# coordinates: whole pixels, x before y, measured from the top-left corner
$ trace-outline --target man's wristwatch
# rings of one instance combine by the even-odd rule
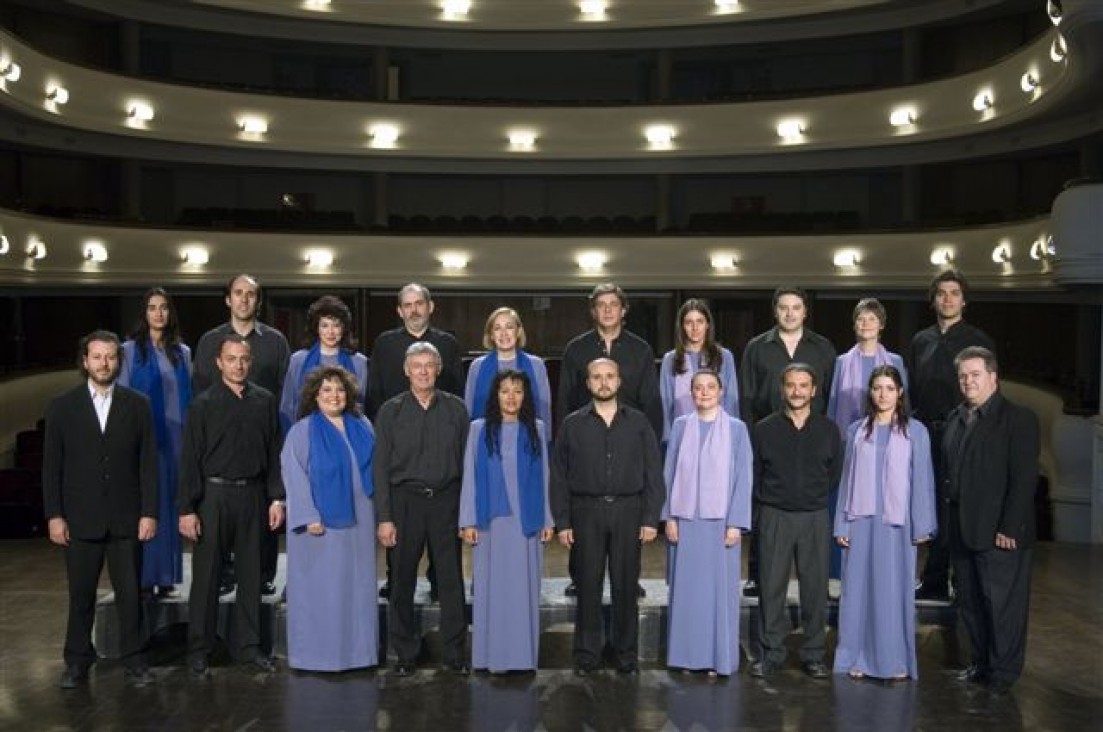
[[[274,507],[278,507],[282,508],[285,506],[285,502],[281,499],[274,499],[270,505]]]

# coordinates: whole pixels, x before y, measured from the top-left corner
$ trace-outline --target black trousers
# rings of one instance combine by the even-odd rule
[[[570,513],[574,539],[570,558],[577,591],[577,614],[574,641],[574,659],[577,666],[593,667],[599,664],[603,647],[602,596],[603,584],[607,565],[611,585],[612,617],[610,642],[618,665],[636,663],[638,656],[638,601],[637,590],[640,574],[641,547],[639,534],[642,523],[642,498],[638,495],[609,499],[572,496]]]
[[[234,654],[239,660],[250,660],[259,653],[260,637],[260,563],[262,535],[268,533],[267,522],[261,523],[262,509],[266,503],[265,485],[259,483],[237,486],[206,482],[204,497],[199,506],[198,513],[201,524],[201,535],[192,552],[192,582],[189,604],[188,648],[190,654],[207,656],[214,647],[217,629],[220,577],[225,553],[234,552],[237,580],[237,590],[234,612],[236,643]]]
[[[780,667],[786,657],[785,639],[791,629],[786,602],[791,567],[795,559],[799,586],[801,623],[804,633],[804,643],[801,650],[801,660],[806,663],[824,662],[826,607],[828,595],[829,543],[831,531],[827,509],[807,512],[786,511],[762,504],[759,509],[758,541],[760,548],[759,573],[760,590],[759,609],[762,627],[761,642],[763,662]]]
[[[141,547],[136,537],[107,537],[98,540],[71,539],[65,550],[69,603],[68,621],[63,656],[66,664],[87,668],[96,661],[97,655],[91,640],[96,607],[98,582],[105,560],[114,592],[120,632],[120,656],[128,666],[141,665],[144,661],[142,650],[144,644],[140,587]]]
[[[421,642],[414,614],[414,597],[419,562],[426,548],[435,567],[440,607],[440,633],[442,645],[442,661],[447,664],[466,662],[466,605],[462,577],[460,545],[457,541],[459,502],[459,485],[429,495],[420,489],[395,488],[393,492],[393,511],[397,534],[397,543],[392,552],[392,573],[388,615],[389,639],[400,662],[415,663]]]
[[[944,485],[942,459],[942,440],[944,432],[943,422],[933,422],[927,424],[930,436],[934,480],[936,489],[936,512],[938,532],[928,545],[928,552],[921,576],[921,580],[924,585],[944,590],[948,588],[950,579],[950,535],[948,516],[950,512]]]
[[[1030,548],[1011,550],[992,549],[978,552],[969,550],[961,541],[955,509],[951,518],[951,551],[957,584],[957,596],[961,617],[972,648],[973,663],[993,680],[1014,684],[1021,674],[1026,653],[1032,552]]]

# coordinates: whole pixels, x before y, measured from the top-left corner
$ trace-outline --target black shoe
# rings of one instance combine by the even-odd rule
[[[802,664],[802,669],[807,676],[816,679],[825,679],[830,676],[830,672],[828,668],[824,663],[817,661],[813,662],[806,662]]]
[[[748,580],[745,584],[742,590],[743,597],[758,597],[760,593],[759,586],[755,580]]]
[[[956,675],[956,680],[963,683],[980,684],[984,684],[988,682],[989,675],[987,671],[975,665],[970,665]]]
[[[638,584],[637,588],[637,592],[638,598],[646,598],[646,591],[643,587],[642,584]]]
[[[760,660],[752,663],[749,669],[749,673],[752,677],[759,678],[764,678],[773,674],[777,671],[777,667],[774,665],[765,661]]]
[[[928,581],[918,584],[915,591],[915,600],[922,600],[947,602],[951,600],[947,584],[944,582],[932,582]]]
[[[208,662],[205,656],[194,656],[189,661],[189,673],[192,678],[197,679],[208,679],[211,675]]]
[[[68,664],[62,674],[59,683],[60,688],[68,690],[73,689],[88,682],[88,668],[73,664]]]
[[[269,596],[275,594],[277,590],[276,584],[272,581],[265,581],[261,587],[261,594],[265,596]]]
[[[224,596],[230,594],[234,592],[236,588],[236,583],[232,582],[222,582],[219,586],[219,595]]]
[[[273,673],[277,671],[277,666],[270,656],[259,654],[246,663],[251,670],[264,673]]]
[[[617,673],[623,675],[635,675],[639,673],[638,664],[633,661],[618,664]]]
[[[577,597],[577,588],[574,582],[570,582],[564,590],[564,595],[568,597]]]
[[[145,664],[137,666],[129,667],[124,670],[124,678],[128,684],[137,688],[141,688],[153,684],[156,680],[149,667]]]
[[[434,585],[430,585],[429,596],[430,603],[435,603],[439,602],[439,593],[437,587]]]
[[[394,667],[395,675],[401,677],[407,677],[412,675],[415,670],[415,665],[410,662],[399,661]]]
[[[470,674],[471,670],[468,664],[462,661],[455,661],[451,662],[448,662],[442,665],[442,670],[455,675],[465,676]]]
[[[378,596],[383,599],[389,599],[390,595],[390,587],[389,582],[385,582],[380,588],[378,592]]]

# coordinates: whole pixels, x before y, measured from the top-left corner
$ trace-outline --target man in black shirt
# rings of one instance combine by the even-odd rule
[[[290,351],[286,338],[280,331],[261,322],[257,318],[263,295],[261,286],[257,279],[247,274],[239,274],[232,278],[225,287],[224,296],[230,320],[206,332],[198,341],[193,362],[192,393],[197,395],[222,378],[216,366],[219,349],[225,337],[237,334],[245,339],[250,346],[251,364],[249,370],[249,380],[270,392],[278,403],[289,363]],[[279,536],[273,532],[263,532],[261,543],[262,594],[275,594],[275,579],[279,550]],[[228,555],[224,562],[220,593],[227,594],[233,590],[235,581],[233,559]]]
[[[941,449],[946,418],[961,400],[954,359],[965,348],[980,345],[995,354],[995,346],[988,335],[962,319],[968,293],[968,284],[961,272],[951,269],[942,272],[932,280],[929,290],[929,302],[936,315],[936,323],[914,335],[908,357],[910,395],[916,418],[923,422],[930,434],[936,487],[939,531],[931,543],[922,575],[922,581],[916,592],[917,599],[949,600],[949,538],[943,490]]]
[[[575,672],[582,677],[598,666],[602,647],[602,586],[608,562],[613,607],[611,643],[620,673],[636,673],[638,652],[638,596],[641,544],[655,540],[665,490],[656,433],[643,414],[617,400],[621,382],[616,361],[600,357],[589,364],[587,383],[592,402],[566,417],[555,444],[550,491],[551,508],[561,544],[571,549],[578,599],[574,652]]]
[[[783,370],[793,363],[802,363],[813,367],[820,388],[816,391],[811,407],[818,414],[825,414],[836,354],[835,348],[826,338],[805,327],[808,311],[807,295],[802,288],[787,286],[777,287],[773,295],[772,306],[776,322],[775,326],[753,338],[745,349],[740,373],[741,417],[749,427],[781,409],[784,404],[780,387],[780,376]],[[745,596],[758,595],[758,565],[759,553],[757,539],[752,539],[748,551],[748,579],[743,592]]]
[[[761,593],[759,607],[762,629],[760,659],[753,663],[749,673],[760,678],[780,669],[786,657],[785,639],[790,628],[786,603],[791,564],[795,558],[800,590],[801,622],[805,636],[801,654],[803,671],[814,678],[825,678],[830,674],[824,662],[825,630],[831,531],[827,504],[829,492],[841,475],[842,450],[839,432],[833,421],[811,407],[817,389],[817,371],[808,364],[796,363],[787,366],[780,377],[786,407],[761,421],[754,427],[754,494],[758,507]]]
[[[469,671],[465,651],[466,621],[460,550],[457,539],[460,490],[469,417],[462,399],[435,387],[441,368],[441,356],[430,342],[417,342],[408,347],[405,366],[409,389],[385,402],[379,409],[375,423],[376,440],[373,467],[378,540],[393,551],[393,573],[388,616],[389,641],[398,658],[395,672],[401,676],[412,674],[420,646],[414,614],[414,595],[418,565],[426,546],[436,569],[440,606],[440,630],[444,668],[463,675]]]
[[[181,452],[179,490],[177,500],[180,533],[193,543],[188,639],[190,671],[195,678],[208,677],[209,656],[214,645],[218,613],[218,580],[225,551],[235,550],[238,584],[235,606],[236,657],[263,672],[275,671],[274,662],[260,650],[260,544],[262,534],[278,529],[284,519],[284,491],[279,470],[281,441],[277,400],[269,391],[247,380],[251,362],[249,341],[237,335],[227,335],[222,342],[215,362],[222,377],[192,401],[187,414]]]

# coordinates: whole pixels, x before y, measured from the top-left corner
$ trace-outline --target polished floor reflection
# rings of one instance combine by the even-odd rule
[[[0,728],[18,730],[76,729],[157,730],[479,730],[704,730],[1078,730],[1099,729],[1103,712],[1103,547],[1045,544],[1037,547],[1028,660],[1023,678],[1010,696],[997,698],[953,680],[960,660],[957,634],[935,626],[920,626],[920,681],[893,685],[837,677],[827,681],[808,680],[795,666],[764,682],[743,674],[718,680],[651,667],[630,678],[606,670],[581,680],[569,672],[569,628],[546,633],[542,641],[543,670],[529,675],[455,677],[437,670],[431,660],[411,678],[398,678],[383,670],[330,675],[302,674],[284,669],[270,677],[219,664],[208,682],[190,680],[183,666],[182,627],[154,638],[152,658],[158,684],[144,689],[127,688],[117,663],[98,663],[88,687],[66,693],[57,688],[65,611],[62,557],[43,540],[0,541]],[[648,551],[645,575],[659,577],[662,572],[661,546]],[[553,549],[548,562],[549,575],[562,573],[563,557]]]

